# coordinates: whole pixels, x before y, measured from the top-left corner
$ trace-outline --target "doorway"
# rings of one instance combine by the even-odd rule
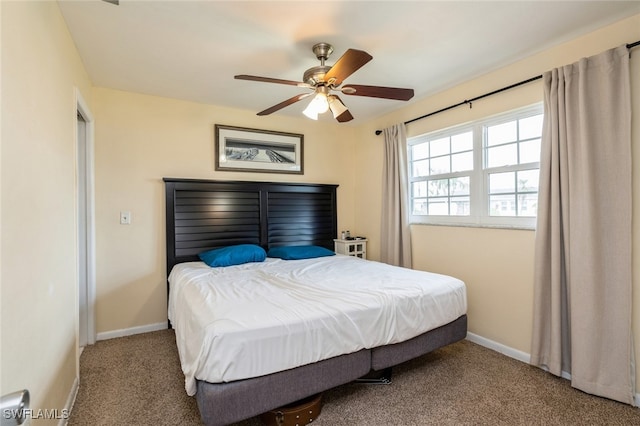
[[[94,193],[93,180],[94,172],[93,149],[93,118],[86,104],[83,100],[78,90],[76,90],[77,106],[76,178],[77,182],[76,194],[77,206],[77,249],[78,257],[77,261],[78,269],[78,343],[80,348],[95,343],[95,331],[94,308],[95,298],[94,211]]]

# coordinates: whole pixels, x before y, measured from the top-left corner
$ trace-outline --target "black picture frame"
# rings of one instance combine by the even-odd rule
[[[215,171],[231,171],[273,173],[304,174],[304,136],[301,134],[215,124]]]

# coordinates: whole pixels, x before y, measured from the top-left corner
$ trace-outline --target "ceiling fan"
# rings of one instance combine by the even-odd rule
[[[415,95],[413,89],[349,84],[341,87],[344,80],[371,60],[372,56],[362,50],[348,49],[332,67],[324,64],[333,51],[333,46],[327,43],[317,43],[311,48],[321,64],[305,71],[302,82],[249,75],[235,75],[235,79],[292,85],[304,88],[311,89],[311,92],[297,95],[256,114],[261,116],[270,114],[310,96],[315,95],[310,103],[303,113],[308,117],[317,120],[318,114],[331,110],[335,119],[339,122],[346,122],[352,120],[353,116],[339,97],[331,92],[337,91],[349,96],[350,95],[407,101]]]

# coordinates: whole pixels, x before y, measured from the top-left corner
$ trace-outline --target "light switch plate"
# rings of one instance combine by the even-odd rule
[[[120,224],[123,225],[127,225],[131,224],[131,212],[127,211],[121,211],[120,214]]]

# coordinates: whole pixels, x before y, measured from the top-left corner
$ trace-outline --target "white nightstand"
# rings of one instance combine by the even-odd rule
[[[336,253],[348,255],[366,259],[366,247],[367,239],[347,240],[338,239],[334,239],[334,248]]]

